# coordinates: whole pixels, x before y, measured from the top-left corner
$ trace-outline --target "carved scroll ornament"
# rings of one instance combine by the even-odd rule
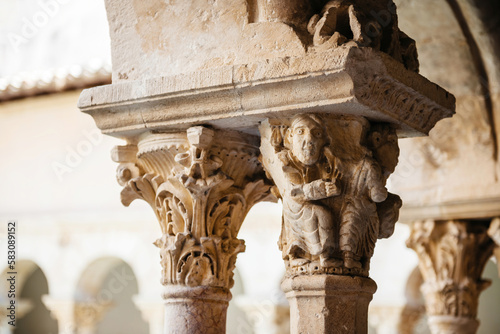
[[[369,264],[377,238],[387,238],[392,234],[401,204],[400,198],[396,195],[388,193],[384,183],[396,165],[399,152],[395,130],[387,125],[378,124],[370,128],[369,123],[362,117],[344,117],[334,118],[311,114],[301,114],[288,121],[270,120],[261,126],[263,163],[269,177],[273,179],[277,187],[277,195],[283,199],[283,225],[279,245],[286,263],[288,275],[303,274],[346,274],[368,276]]]
[[[149,203],[154,210],[161,226],[162,237],[154,243],[160,248],[163,284],[178,284],[190,286],[207,286],[229,288],[234,284],[232,277],[237,254],[245,250],[244,241],[236,237],[245,216],[252,206],[259,201],[272,199],[270,192],[271,186],[265,183],[261,164],[258,160],[258,150],[255,138],[228,131],[219,131],[200,126],[190,128],[185,133],[152,135],[151,139],[140,142],[137,156],[134,160],[133,147],[117,147],[114,160],[121,163],[118,169],[118,180],[124,187],[121,195],[123,204],[127,206],[135,199],[143,199]]]

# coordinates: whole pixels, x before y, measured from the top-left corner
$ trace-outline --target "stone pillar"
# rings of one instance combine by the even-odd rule
[[[42,296],[42,300],[44,304],[51,313],[52,317],[57,320],[58,324],[58,328],[59,334],[75,334],[76,329],[75,316],[75,302],[70,299],[60,299],[54,298],[49,295]]]
[[[225,333],[226,313],[231,295],[229,289],[234,285],[233,276],[237,254],[245,250],[244,241],[237,238],[238,231],[247,213],[256,202],[271,198],[270,186],[265,183],[262,167],[258,159],[258,137],[227,130],[216,130],[202,126],[195,126],[184,131],[162,134],[151,134],[141,139],[137,145],[130,145],[116,148],[113,154],[115,161],[120,163],[118,170],[118,181],[125,187],[121,193],[123,205],[129,205],[134,199],[141,198],[151,205],[161,226],[162,236],[154,244],[160,248],[162,271],[163,296],[165,303],[164,333]]]
[[[106,313],[113,305],[110,301],[105,303],[101,301],[96,301],[94,302],[76,302],[74,306],[76,334],[95,334],[98,324],[102,319]]]
[[[415,250],[419,258],[419,266],[424,279],[424,283],[421,289],[425,299],[429,326],[433,334],[472,334],[476,332],[480,322],[476,319],[480,293],[492,283],[480,277],[487,262],[492,255],[495,245],[490,235],[499,235],[499,224],[479,221],[456,220],[440,221],[429,220],[415,222],[412,227],[412,232],[407,242],[407,246]]]
[[[279,244],[286,267],[286,276],[282,285],[291,306],[291,333],[367,333],[368,306],[376,289],[376,283],[368,277],[369,265],[377,239],[392,235],[401,203],[399,196],[388,193],[385,187],[386,179],[395,168],[399,152],[395,128],[387,124],[371,124],[363,117],[310,114],[299,114],[288,120],[279,119],[269,120],[261,125],[261,149],[264,167],[277,186],[277,195],[283,199],[283,224]]]
[[[13,332],[16,327],[11,325],[8,323],[11,319],[7,316],[11,313],[9,313],[7,308],[10,304],[6,303],[4,304],[0,305],[1,310],[0,313],[1,320],[0,321],[0,334],[9,334],[13,333]],[[33,309],[33,304],[31,300],[25,299],[21,299],[17,301],[16,310],[16,323]]]

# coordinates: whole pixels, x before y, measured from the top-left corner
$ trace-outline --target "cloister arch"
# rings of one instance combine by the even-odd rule
[[[75,321],[79,333],[111,334],[140,333],[147,334],[149,330],[134,302],[134,297],[139,294],[139,287],[137,279],[131,266],[120,258],[107,256],[95,260],[88,265],[82,273],[75,290]]]
[[[14,277],[15,287],[16,314],[15,327],[4,324],[3,328],[11,328],[13,334],[58,334],[58,325],[56,320],[52,318],[50,312],[43,302],[43,297],[49,293],[49,286],[46,275],[40,266],[32,260],[20,260],[16,262],[16,275],[9,274],[10,268],[4,268],[2,272],[2,278]],[[7,297],[10,284],[6,278],[1,287],[2,299]],[[9,300],[2,300],[2,306],[7,304]],[[2,318],[2,322],[7,321]]]

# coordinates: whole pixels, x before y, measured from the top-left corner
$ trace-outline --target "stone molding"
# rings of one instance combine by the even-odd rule
[[[377,239],[392,236],[401,203],[399,196],[388,193],[385,184],[388,177],[394,170],[399,153],[396,132],[389,124],[371,124],[362,117],[347,116],[326,118],[318,114],[302,114],[290,119],[270,119],[261,125],[261,151],[264,168],[276,185],[276,195],[283,199],[283,223],[279,244],[285,262],[287,278],[298,275],[324,274],[368,276],[369,264]]]
[[[98,127],[106,134],[121,137],[133,138],[140,131],[187,128],[194,123],[211,125],[217,127],[244,131],[256,135],[259,122],[278,113],[287,117],[309,110],[319,113],[351,114],[366,117],[370,120],[393,123],[398,127],[398,135],[403,137],[427,134],[439,119],[453,116],[455,100],[451,94],[414,72],[405,69],[403,65],[384,53],[365,47],[347,45],[323,52],[313,52],[301,57],[278,58],[241,65],[228,66],[175,76],[120,83],[88,89],[82,92],[78,105],[82,111],[92,115]]]
[[[430,219],[438,220],[457,219],[465,220],[470,219],[488,219],[492,217],[500,216],[500,197],[493,197],[491,198],[475,198],[463,201],[447,202],[437,204],[433,203],[414,205],[409,205],[405,203],[401,210],[400,218],[400,222],[409,223],[416,221]]]
[[[163,284],[177,284],[189,286],[208,286],[230,289],[233,284],[232,276],[237,254],[245,250],[244,241],[237,238],[238,231],[248,211],[257,202],[274,198],[270,193],[271,185],[265,183],[261,164],[258,159],[257,138],[232,131],[215,130],[200,125],[181,132],[158,134],[153,134],[143,139],[136,145],[117,147],[113,153],[113,159],[120,164],[117,170],[118,182],[125,187],[121,194],[123,204],[127,206],[135,199],[143,199],[151,205],[158,219],[163,235],[154,244],[160,248]]]

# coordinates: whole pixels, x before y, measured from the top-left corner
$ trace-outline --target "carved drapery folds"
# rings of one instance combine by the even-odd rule
[[[209,286],[229,289],[233,284],[232,276],[237,254],[245,250],[244,241],[236,237],[247,211],[257,202],[271,198],[269,185],[264,182],[263,172],[258,157],[257,138],[232,131],[216,130],[201,126],[190,127],[186,132],[163,134],[153,134],[139,143],[138,147],[132,146],[116,147],[114,157],[120,164],[117,172],[119,183],[125,186],[121,194],[123,204],[128,206],[134,199],[140,198],[148,202],[154,210],[161,226],[162,236],[154,244],[160,248],[163,285],[174,284],[189,286]]]
[[[371,126],[365,118],[350,116],[323,116],[319,114],[300,114],[288,120],[277,119],[268,120],[261,125],[261,148],[263,164],[269,176],[276,184],[276,195],[283,199],[283,224],[279,244],[287,269],[287,276],[302,274],[335,274],[368,276],[369,263],[377,239],[389,237],[393,232],[401,203],[399,196],[388,193],[385,187],[386,180],[396,166],[399,152],[395,130],[386,124],[375,124]]]
[[[462,327],[458,332],[469,333],[476,331],[478,324],[476,320],[479,294],[492,283],[481,278],[483,270],[488,260],[492,255],[495,244],[489,235],[494,234],[495,226],[492,222],[488,228],[488,222],[472,221],[438,221],[428,220],[414,223],[410,237],[407,242],[407,246],[415,250],[419,258],[419,266],[424,279],[422,290],[425,298],[427,313],[430,317],[430,325],[433,333],[440,333],[457,332],[457,328]]]

